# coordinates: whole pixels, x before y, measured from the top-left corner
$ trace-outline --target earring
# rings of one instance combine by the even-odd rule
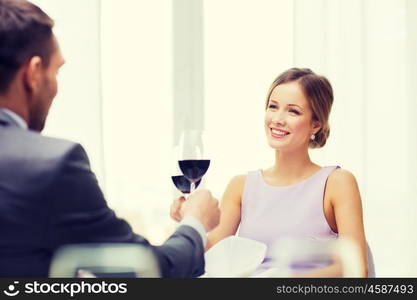
[[[313,133],[310,139],[313,141],[314,141],[315,137],[315,133],[314,135]]]

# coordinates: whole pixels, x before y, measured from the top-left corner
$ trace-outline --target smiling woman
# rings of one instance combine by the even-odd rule
[[[269,146],[275,151],[275,162],[272,167],[262,170],[258,170],[234,177],[225,191],[221,206],[222,212],[220,225],[209,236],[207,249],[225,237],[236,234],[239,226],[239,236],[252,239],[266,244],[270,250],[273,243],[279,238],[290,237],[313,239],[330,239],[341,237],[353,240],[360,249],[359,263],[362,276],[367,276],[367,266],[366,243],[362,215],[361,199],[355,178],[351,173],[336,166],[321,167],[310,160],[308,148],[318,148],[324,146],[330,132],[328,120],[333,100],[333,93],[331,85],[325,77],[317,75],[309,69],[299,69],[293,68],[281,74],[272,84],[268,93],[265,116],[265,132]],[[293,270],[295,276],[340,276],[340,272],[332,265],[312,271],[309,267]],[[273,267],[270,251],[257,272]]]

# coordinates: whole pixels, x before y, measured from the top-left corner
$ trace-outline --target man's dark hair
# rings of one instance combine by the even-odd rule
[[[44,67],[47,67],[54,49],[52,28],[54,24],[53,20],[37,6],[25,0],[0,0],[0,93],[6,92],[10,83],[15,76],[19,68],[33,56],[39,56],[42,60]]]

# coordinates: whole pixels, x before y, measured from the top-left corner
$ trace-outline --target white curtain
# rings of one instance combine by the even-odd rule
[[[169,206],[173,198],[173,186],[170,172],[173,162],[171,153],[173,134],[172,41],[172,4],[170,0],[148,1],[126,0],[119,1],[101,0],[101,16],[103,96],[104,144],[107,198],[112,207],[123,217],[127,219],[138,233],[144,234],[154,243],[161,243],[171,231],[173,223],[169,218]]]
[[[104,182],[104,174],[102,134],[101,96],[100,69],[100,49],[99,38],[100,26],[99,22],[100,18],[99,0],[76,0],[70,1],[36,0],[32,2],[41,7],[55,22],[54,31],[60,44],[66,63],[59,72],[58,81],[58,93],[50,110],[44,133],[48,135],[69,139],[81,143],[86,149],[89,154],[92,166],[100,182]]]
[[[335,101],[331,119],[331,136],[328,145],[322,150],[314,152],[316,158],[323,163],[332,162],[352,171],[356,176],[360,185],[364,208],[365,225],[367,237],[374,254],[378,276],[417,276],[417,265],[415,259],[417,240],[412,228],[416,226],[417,197],[416,190],[416,117],[415,53],[408,50],[415,49],[416,31],[415,17],[417,13],[415,1],[393,0],[335,0],[295,0],[294,5],[294,65],[309,67],[329,77],[333,84],[335,92]]]

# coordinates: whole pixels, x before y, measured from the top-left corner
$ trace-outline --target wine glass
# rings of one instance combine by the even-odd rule
[[[322,239],[303,237],[286,237],[275,240],[271,252],[273,270],[269,271],[269,275],[273,275],[274,271],[280,277],[360,277],[359,251],[357,245],[351,240],[344,238],[338,238]]]
[[[179,143],[173,149],[173,163],[171,167],[171,178],[174,185],[182,194],[185,198],[189,193],[190,195],[191,187],[191,182],[183,175],[178,162],[182,157],[183,156],[179,154],[182,152],[182,146],[181,148]],[[201,182],[201,179],[195,183],[196,187],[198,187]]]
[[[210,160],[205,158],[203,146],[203,133],[201,130],[191,129],[185,129],[181,134],[179,142],[179,154],[178,165],[183,175],[190,183],[190,194],[194,191],[201,181],[202,177],[204,176],[208,169],[210,164]],[[180,177],[175,177],[177,182],[186,182]]]
[[[189,194],[191,191],[191,182],[183,175],[172,175],[171,177],[174,184],[177,189],[184,194]],[[201,179],[195,183],[195,187],[198,187],[201,182]]]

